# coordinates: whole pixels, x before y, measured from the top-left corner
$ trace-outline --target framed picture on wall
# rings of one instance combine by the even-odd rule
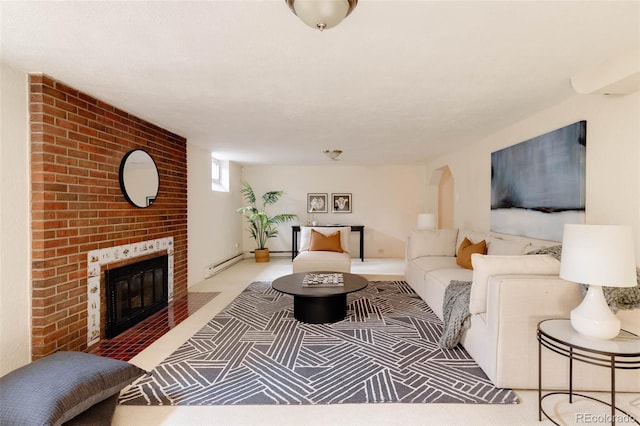
[[[491,198],[490,231],[552,241],[562,241],[564,224],[585,223],[586,193],[586,142],[587,121],[580,121],[575,123],[491,153]]]
[[[332,193],[332,213],[352,213],[352,193]]]
[[[328,213],[328,193],[307,193],[307,213]]]

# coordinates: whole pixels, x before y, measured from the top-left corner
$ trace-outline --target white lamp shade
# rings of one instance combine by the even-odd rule
[[[637,285],[636,270],[631,228],[627,226],[593,225],[568,225],[564,226],[560,274],[561,278],[578,283],[589,284],[589,289],[581,304],[571,311],[570,318],[572,327],[581,334],[589,338],[605,340],[616,337],[620,330],[620,321],[611,311],[603,294],[602,286],[615,287],[633,287]]]
[[[435,229],[436,225],[436,219],[434,214],[424,213],[420,213],[422,214],[418,214],[418,229]]]
[[[579,283],[613,287],[633,287],[637,285],[635,258],[631,226],[605,225],[583,225],[567,224],[564,228],[560,274],[560,278]]]
[[[296,15],[307,25],[315,29],[328,29],[333,27],[340,23],[350,12],[350,2],[346,0],[289,0],[288,2]]]

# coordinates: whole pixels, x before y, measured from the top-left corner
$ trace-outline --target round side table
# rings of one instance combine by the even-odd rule
[[[611,425],[615,424],[616,416],[614,412],[618,411],[627,416],[630,421],[640,424],[639,420],[615,406],[615,369],[640,369],[640,337],[623,329],[616,338],[608,340],[595,340],[587,338],[574,330],[569,319],[551,319],[538,322],[537,336],[539,344],[538,353],[538,394],[539,422],[543,415],[553,423],[559,425],[543,410],[542,403],[547,396],[560,394],[569,395],[569,402],[572,403],[574,395],[593,400],[611,407]],[[611,376],[611,403],[585,395],[573,392],[573,360],[599,366],[609,368]],[[542,347],[546,348],[569,359],[569,390],[561,392],[552,392],[542,395]]]

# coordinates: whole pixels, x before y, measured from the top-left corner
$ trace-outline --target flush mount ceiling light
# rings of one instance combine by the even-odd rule
[[[357,4],[357,0],[285,0],[288,5],[294,14],[300,18],[305,24],[313,28],[322,31],[336,26],[354,10]]]
[[[341,155],[343,151],[341,150],[324,150],[323,153],[330,159],[334,161],[337,161],[339,156]]]

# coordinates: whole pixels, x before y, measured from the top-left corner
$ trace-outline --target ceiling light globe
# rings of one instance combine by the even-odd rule
[[[341,22],[355,7],[357,0],[285,0],[293,12],[307,25],[315,29],[321,30],[332,28]]]
[[[323,152],[329,159],[334,160],[334,161],[338,159],[338,157],[342,154],[342,150],[324,150]]]

